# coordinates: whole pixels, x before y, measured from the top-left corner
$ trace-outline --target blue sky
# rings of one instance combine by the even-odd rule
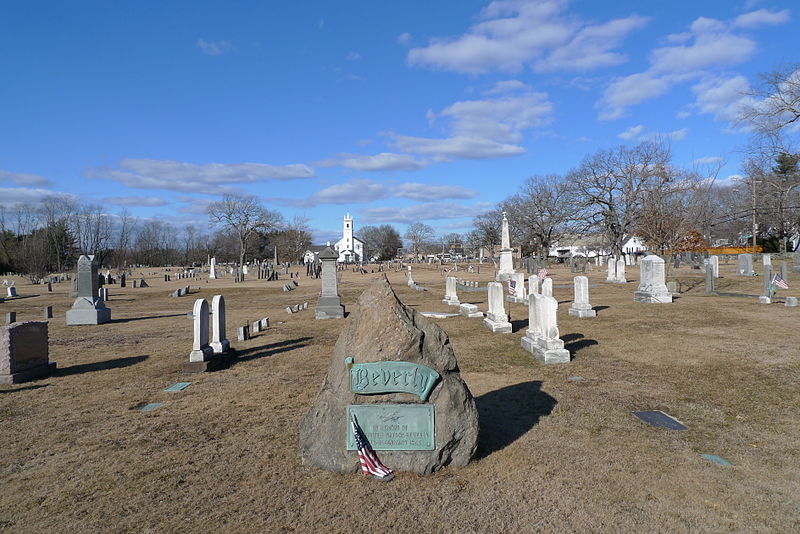
[[[792,1],[635,1],[554,0],[485,2],[476,0],[379,2],[371,1],[235,2],[65,2],[9,1],[0,10],[0,205],[35,201],[49,194],[63,193],[106,206],[111,214],[125,207],[135,215],[207,228],[204,206],[228,190],[256,195],[289,219],[296,215],[308,217],[318,243],[340,233],[342,216],[349,211],[359,225],[391,223],[402,232],[408,223],[423,221],[442,233],[468,231],[472,217],[516,191],[531,174],[565,173],[592,151],[660,136],[670,139],[677,164],[723,158],[722,180],[740,172],[741,149],[748,136],[731,121],[760,73],[796,62],[800,41]]]

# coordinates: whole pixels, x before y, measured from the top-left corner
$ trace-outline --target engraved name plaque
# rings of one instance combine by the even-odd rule
[[[352,392],[363,395],[399,392],[409,393],[418,395],[421,400],[425,401],[439,378],[438,372],[427,366],[410,362],[398,361],[385,361],[361,363],[353,363],[353,358],[347,358],[344,363],[350,370],[350,388]]]
[[[433,450],[435,446],[434,425],[434,406],[430,404],[371,404],[367,405],[348,405],[347,410],[347,421],[354,414],[360,428],[374,450]],[[354,438],[348,422],[346,429],[347,450],[356,450]]]

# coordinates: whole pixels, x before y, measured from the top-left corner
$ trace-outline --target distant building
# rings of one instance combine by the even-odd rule
[[[348,212],[343,219],[343,237],[334,244],[334,249],[339,255],[338,262],[343,263],[358,262],[363,261],[364,247],[364,242],[354,235],[354,228],[353,219]]]
[[[327,247],[327,245],[312,245],[305,251],[303,259],[304,264],[307,263],[314,263],[318,257],[319,253]]]

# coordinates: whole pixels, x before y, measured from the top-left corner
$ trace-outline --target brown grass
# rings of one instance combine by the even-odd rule
[[[623,286],[602,283],[603,272],[590,273],[592,305],[604,307],[595,319],[576,319],[565,313],[573,291],[556,286],[561,333],[575,357],[569,365],[543,366],[518,346],[528,315],[524,305],[510,305],[516,333],[501,336],[484,330],[479,319],[454,318],[436,321],[450,334],[465,379],[476,398],[482,425],[478,458],[466,468],[423,477],[402,473],[388,485],[359,475],[340,475],[302,466],[297,449],[298,423],[320,386],[343,321],[313,321],[318,282],[301,277],[298,290],[284,294],[281,282],[233,284],[229,279],[200,283],[200,292],[180,299],[166,296],[186,281],[166,283],[151,275],[151,289],[111,288],[114,324],[66,328],[67,284],[57,285],[52,295],[18,281],[19,293],[41,296],[0,304],[0,311],[17,310],[19,320],[35,319],[44,305],[53,304],[56,318],[50,321],[50,359],[58,362],[59,375],[26,384],[0,387],[0,532],[16,533],[392,532],[792,532],[800,530],[800,461],[798,308],[758,305],[754,299],[705,296],[700,273],[683,268],[674,273],[689,291],[669,306],[633,303],[636,281]],[[198,376],[179,373],[191,347],[191,322],[185,317],[195,297],[226,296],[229,336],[243,357],[230,369]],[[432,291],[421,293],[405,287],[403,273],[388,274],[401,300],[418,310],[445,311],[443,278],[433,269],[414,267],[414,280]],[[648,426],[630,415],[637,409],[662,409],[688,425],[688,431],[673,432]],[[733,277],[733,265],[722,265],[724,291],[759,294],[762,280]],[[347,272],[341,287],[349,313],[371,277]],[[235,325],[269,316],[273,327],[244,343],[235,342]],[[475,302],[485,311],[486,293],[459,292],[462,302]],[[724,468],[700,457],[701,452],[720,455],[735,464]],[[564,267],[554,267],[555,284],[570,284],[573,277]],[[289,317],[283,308],[306,300],[310,310]],[[161,391],[178,380],[193,383],[180,394]],[[458,274],[485,283],[493,274],[485,266],[480,275]],[[136,411],[146,402],[166,403],[150,414]],[[629,279],[637,279],[638,268],[629,268]],[[800,295],[796,288],[780,294]]]

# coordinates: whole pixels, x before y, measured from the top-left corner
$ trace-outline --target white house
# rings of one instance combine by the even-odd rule
[[[337,261],[345,263],[352,262],[358,262],[363,261],[364,247],[364,242],[358,238],[354,236],[354,229],[353,220],[348,212],[343,219],[343,237],[334,244],[334,250],[338,252],[339,256]]]
[[[635,236],[631,236],[625,243],[622,247],[622,252],[626,254],[643,253],[648,249],[642,240]]]

